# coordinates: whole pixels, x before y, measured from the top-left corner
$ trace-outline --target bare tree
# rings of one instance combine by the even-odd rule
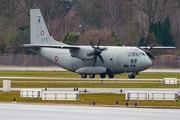
[[[123,9],[122,7],[125,1],[126,0],[104,0],[102,1],[102,5],[103,13],[105,18],[104,19],[104,27],[105,27],[109,30],[113,31],[118,34],[120,26],[122,26],[123,13]]]
[[[116,42],[114,37],[111,32],[112,31],[110,31],[106,29],[102,29],[98,30],[88,30],[82,35],[80,35],[79,42],[79,44],[84,45],[89,45],[91,40],[94,44],[95,45],[97,45],[97,41],[101,38],[101,45],[116,45]]]
[[[145,35],[147,35],[149,27],[151,23],[162,22],[168,14],[171,14],[174,8],[173,9],[173,5],[175,1],[175,0],[134,0],[134,7],[135,15],[134,17],[138,20],[139,24],[140,27]]]
[[[102,24],[103,19],[103,15],[102,10],[101,0],[79,0],[77,6],[76,12],[77,18],[78,16],[80,20],[81,20],[79,24],[81,25],[82,33],[86,32],[85,31],[85,30],[92,29],[100,29]]]
[[[33,7],[37,6],[38,2],[38,0],[17,0],[17,2],[19,5],[19,11],[17,12],[24,13],[28,16],[30,17],[30,9]]]
[[[135,0],[136,4],[135,6],[138,11],[139,9],[139,12],[141,12],[145,14],[147,16],[148,24],[149,26],[152,23],[162,21],[163,19],[164,17],[165,19],[165,14],[167,11],[167,7],[170,6],[170,5],[172,1],[170,0]]]
[[[16,10],[18,5],[16,2],[17,1],[7,0],[0,0],[0,12],[1,10],[0,15],[1,17],[5,17],[9,19],[14,19],[12,18],[16,17],[17,13],[18,14]]]
[[[141,29],[139,29],[139,28],[135,26],[130,24],[126,24],[126,25],[120,28],[120,32],[121,31],[118,36],[119,36],[119,39],[122,40],[122,41],[124,45],[137,46],[139,42],[141,35]]]

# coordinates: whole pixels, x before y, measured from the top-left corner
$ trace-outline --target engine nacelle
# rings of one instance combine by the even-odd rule
[[[95,57],[92,55],[93,56],[89,56],[86,54],[93,52],[93,49],[88,47],[82,47],[84,48],[76,49],[70,49],[71,56],[74,57],[81,59],[87,60],[91,60]]]

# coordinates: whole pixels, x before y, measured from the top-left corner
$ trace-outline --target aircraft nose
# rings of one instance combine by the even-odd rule
[[[150,67],[151,67],[152,63],[152,62],[148,57],[147,60],[145,62],[146,69]]]

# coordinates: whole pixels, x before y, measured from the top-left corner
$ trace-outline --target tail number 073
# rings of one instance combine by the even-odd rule
[[[46,38],[41,38],[41,43],[48,43],[48,39]]]

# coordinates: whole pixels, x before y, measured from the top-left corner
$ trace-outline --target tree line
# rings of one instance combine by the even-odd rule
[[[40,8],[47,24],[53,37],[58,41],[62,41],[66,43],[71,44],[89,45],[91,40],[95,45],[101,37],[101,45],[129,45],[133,46],[144,45],[150,45],[153,43],[160,45],[169,46],[174,46],[179,47],[180,29],[180,0],[0,0],[0,52],[3,53],[9,52],[5,48],[8,46],[17,46],[22,44],[29,43],[30,39],[30,30],[29,26],[30,8],[36,6]],[[17,50],[15,52],[22,52]]]

